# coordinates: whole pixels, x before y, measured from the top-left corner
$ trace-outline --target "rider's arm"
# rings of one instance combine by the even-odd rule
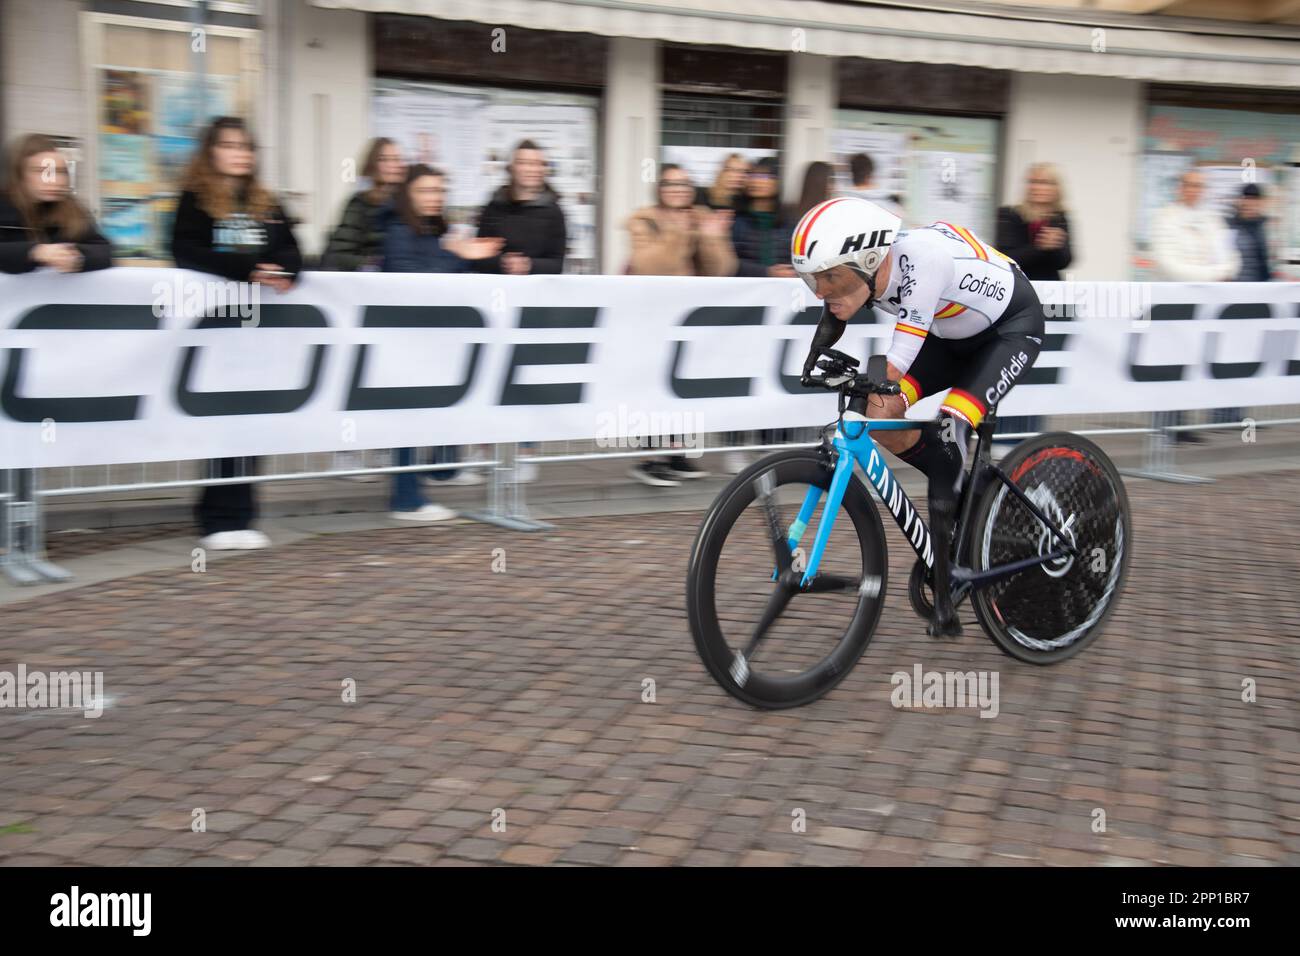
[[[893,337],[886,355],[889,364],[897,371],[899,378],[906,374],[928,336],[941,294],[952,277],[952,258],[940,250],[918,243],[899,250],[893,266],[898,272],[899,306]]]
[[[828,307],[824,306],[812,340],[813,349],[828,348],[836,344],[842,336],[847,323],[833,315]]]
[[[819,356],[819,349],[832,347],[842,336],[846,323],[833,315],[828,308],[824,306],[805,361],[802,374],[806,377],[812,374]]]

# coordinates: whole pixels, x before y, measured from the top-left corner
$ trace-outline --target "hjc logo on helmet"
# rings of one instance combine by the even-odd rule
[[[867,236],[866,232],[853,236],[849,236],[845,238],[843,246],[839,254],[844,255],[850,252],[860,251],[864,246],[871,248],[886,244],[889,240],[889,236],[892,230],[885,229],[872,231],[869,243],[865,241]],[[811,253],[811,246],[809,252]]]

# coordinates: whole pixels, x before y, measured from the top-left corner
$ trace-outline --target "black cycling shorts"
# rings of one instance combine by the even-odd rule
[[[1044,334],[1044,313],[1031,282],[1017,269],[1011,299],[1003,317],[982,332],[965,339],[943,339],[931,331],[900,385],[910,404],[946,388],[950,390],[940,410],[963,419],[973,427],[978,426],[986,415],[1007,393],[1038,357]]]

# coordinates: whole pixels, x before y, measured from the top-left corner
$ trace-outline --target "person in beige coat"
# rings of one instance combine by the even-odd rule
[[[695,190],[687,171],[673,164],[665,164],[662,168],[658,191],[659,203],[636,210],[626,223],[633,244],[628,273],[638,275],[705,276],[729,276],[735,274],[736,261],[730,240],[731,214],[729,210],[714,210],[694,204]]]
[[[627,221],[632,247],[627,273],[634,275],[693,276],[731,276],[735,274],[737,263],[730,237],[732,214],[729,210],[712,210],[702,205],[695,205],[695,189],[688,172],[675,164],[665,164],[661,167],[657,204],[637,210]],[[663,488],[678,485],[684,480],[708,475],[682,453],[663,458],[649,459],[634,466],[629,473],[635,479],[649,485]],[[669,436],[669,444],[676,444],[674,436]]]

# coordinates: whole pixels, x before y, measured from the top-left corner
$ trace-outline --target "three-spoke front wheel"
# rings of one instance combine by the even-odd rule
[[[856,479],[849,482],[816,575],[805,588],[800,584],[825,507],[832,474],[825,458],[815,450],[797,450],[771,455],[742,472],[723,490],[704,519],[693,546],[687,585],[687,611],[696,647],[709,673],[729,694],[755,707],[773,709],[800,706],[826,694],[846,675],[866,649],[880,617],[886,588],[887,552],[881,520],[864,487]],[[814,507],[801,528],[800,513],[810,501],[809,489],[819,490]]]

